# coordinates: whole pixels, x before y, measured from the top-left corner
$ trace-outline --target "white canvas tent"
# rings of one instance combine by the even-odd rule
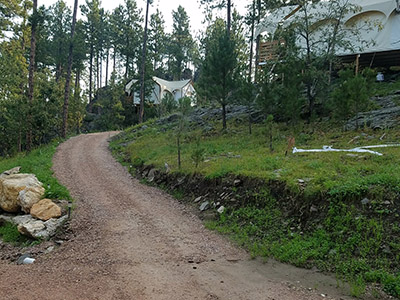
[[[195,90],[193,84],[191,80],[173,81],[168,81],[154,76],[152,79],[154,83],[152,92],[150,96],[150,101],[155,104],[159,104],[165,95],[169,94],[177,101],[181,98],[188,96],[189,98],[195,94]],[[129,82],[125,87],[125,92],[128,94],[132,94],[134,86],[139,81],[135,79]],[[139,92],[135,91],[133,99],[135,104],[139,105],[140,101]]]
[[[351,0],[347,2],[359,8],[354,11],[349,11],[343,20],[343,29],[350,32],[350,28],[355,28],[359,29],[359,40],[349,33],[348,40],[352,44],[352,49],[338,49],[337,54],[340,56],[371,53],[378,53],[400,51],[400,0]],[[285,27],[292,23],[300,7],[296,6],[288,6],[273,11],[261,22],[256,31],[256,36],[267,33],[273,35],[279,26]],[[310,10],[310,14],[317,17],[311,20],[313,26],[323,26],[329,23],[330,20],[317,19],[318,16],[325,16],[329,15],[329,1],[322,1]],[[300,47],[304,46],[300,37],[298,43]]]

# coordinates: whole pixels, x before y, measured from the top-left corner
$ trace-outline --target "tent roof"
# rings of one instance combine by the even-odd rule
[[[192,82],[191,81],[191,80],[173,81],[168,81],[154,76],[153,79],[157,84],[159,84],[162,90],[167,90],[172,93],[173,91],[182,89]]]
[[[169,81],[153,76],[152,78],[154,82],[158,84],[160,86],[161,90],[166,90],[172,93],[177,90],[183,89],[191,83],[191,79],[179,81]],[[125,92],[130,93],[134,84],[135,84],[140,80],[134,79],[130,81],[125,85]]]

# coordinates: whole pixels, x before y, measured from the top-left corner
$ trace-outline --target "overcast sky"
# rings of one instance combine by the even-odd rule
[[[195,33],[203,28],[202,21],[204,18],[202,12],[202,10],[199,6],[198,0],[154,0],[152,5],[150,9],[150,15],[158,8],[162,11],[168,32],[172,31],[172,10],[176,10],[179,5],[183,6],[189,15],[192,32]],[[117,6],[124,3],[124,0],[102,0],[101,3],[104,8],[109,11],[113,10]],[[241,0],[237,0],[232,2],[242,15],[245,13],[245,6],[247,1]],[[57,2],[57,0],[38,0],[38,6],[42,5],[49,6]],[[146,0],[136,0],[138,6],[144,9],[145,8]],[[71,9],[75,0],[64,0]],[[85,0],[79,0],[79,5],[85,4]]]

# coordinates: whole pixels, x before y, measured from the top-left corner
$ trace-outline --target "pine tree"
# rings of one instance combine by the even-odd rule
[[[222,116],[223,130],[227,129],[226,120],[226,106],[233,101],[233,93],[236,87],[236,77],[237,59],[238,55],[235,46],[235,40],[230,38],[230,36],[226,30],[226,27],[222,19],[217,19],[213,25],[207,29],[209,36],[205,41],[205,57],[202,66],[201,73],[198,84],[199,94],[204,97],[220,104],[222,109]]]
[[[192,36],[190,32],[190,21],[188,16],[185,10],[182,6],[179,6],[176,11],[172,11],[173,19],[173,30],[169,47],[171,61],[170,63],[172,67],[171,71],[173,75],[174,80],[180,80],[186,63],[188,63],[191,59],[190,55],[192,52],[195,45]]]
[[[34,98],[34,69],[35,65],[36,45],[36,33],[38,21],[38,16],[37,12],[38,2],[37,0],[33,0],[33,10],[31,22],[31,38],[30,49],[29,72],[29,78],[28,83],[29,87],[28,92],[28,102],[30,107],[32,107]],[[27,151],[31,151],[32,147],[32,115],[30,110],[27,119]]]
[[[72,22],[71,29],[70,44],[69,49],[68,64],[68,68],[65,86],[64,104],[63,109],[63,118],[62,137],[65,138],[66,136],[67,131],[68,111],[69,100],[70,90],[70,84],[72,68],[73,60],[73,54],[74,40],[76,21],[78,5],[78,0],[75,0],[74,5],[73,19]]]

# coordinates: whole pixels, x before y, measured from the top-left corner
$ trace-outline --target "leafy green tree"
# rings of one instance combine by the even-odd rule
[[[31,108],[33,104],[34,94],[34,69],[35,65],[36,47],[36,32],[38,24],[39,18],[37,11],[38,5],[37,0],[33,0],[33,11],[31,19],[31,31],[30,54],[29,63],[28,96],[28,103]],[[27,118],[27,142],[26,140],[27,147],[27,151],[30,151],[32,148],[32,115],[29,110]]]
[[[148,29],[148,25],[149,7],[152,2],[151,0],[147,0],[145,20],[145,25],[143,37],[142,50],[142,56],[140,72],[140,98],[139,119],[139,123],[143,122],[144,113],[145,93],[145,86],[146,64],[147,51]]]
[[[190,32],[190,23],[187,13],[183,7],[179,6],[176,11],[172,11],[173,19],[173,31],[171,37],[169,48],[171,60],[170,63],[173,76],[174,80],[179,80],[182,78],[182,74],[186,64],[191,61],[191,53],[193,53],[193,49],[195,46],[192,36]]]
[[[161,99],[161,103],[158,106],[158,114],[160,118],[167,115],[171,113],[175,110],[177,109],[177,103],[174,98],[171,94],[168,93],[164,95],[165,96]]]
[[[374,72],[369,69],[365,69],[361,74],[355,74],[352,68],[339,71],[339,82],[335,89],[332,91],[331,98],[331,105],[334,117],[338,119],[344,121],[356,114],[367,109],[368,105],[370,104],[371,88],[375,76]],[[360,124],[356,124],[357,128]]]
[[[2,41],[0,44],[0,67],[2,71],[0,75],[0,157],[17,151],[21,151],[23,147],[24,133],[26,129],[27,101],[25,90],[28,66],[25,56],[24,47],[21,47],[21,42],[18,38],[14,38],[9,41]]]
[[[160,77],[164,77],[165,71],[164,61],[167,56],[167,40],[169,39],[168,35],[165,31],[165,22],[162,13],[157,9],[155,13],[151,15],[150,19],[149,38],[148,45],[149,43],[149,57],[152,64],[152,68],[154,71],[156,76]]]
[[[73,57],[74,39],[76,22],[78,5],[78,0],[75,0],[74,7],[73,18],[71,28],[71,34],[69,43],[68,66],[66,81],[65,86],[64,102],[63,111],[63,121],[62,132],[61,134],[63,138],[65,138],[67,133],[68,117],[68,111],[70,91],[70,84],[72,69],[73,61]]]
[[[3,38],[4,36],[5,31],[9,31],[9,32],[13,31],[15,17],[16,17],[20,16],[21,10],[21,6],[22,8],[25,4],[26,6],[25,1],[17,0],[0,0],[0,37]]]
[[[224,7],[226,7],[227,14],[226,23],[226,29],[229,35],[231,28],[231,9],[232,7],[231,0],[200,0],[200,3],[204,5],[209,5],[210,8],[213,9],[217,8],[220,9]]]
[[[223,129],[226,130],[226,108],[227,104],[233,101],[232,95],[236,87],[236,82],[235,73],[237,65],[237,57],[238,55],[235,46],[235,40],[230,38],[229,34],[226,31],[225,25],[222,19],[217,19],[213,25],[207,29],[208,31],[209,37],[204,41],[205,55],[201,70],[201,74],[197,85],[200,96],[207,98],[220,104],[222,108],[222,119]]]
[[[110,83],[107,87],[98,90],[96,94],[96,100],[94,105],[94,109],[98,112],[98,117],[95,121],[95,128],[98,130],[120,130],[123,126],[124,118],[123,111],[124,113],[124,108],[121,100],[123,96],[120,90],[123,90],[123,86],[121,83],[117,83],[116,72],[113,72],[111,76]]]
[[[43,30],[48,31],[43,33],[45,35],[39,40],[38,49],[38,59],[40,60],[46,65],[54,67],[56,76],[57,83],[61,77],[65,76],[67,70],[69,33],[71,28],[71,21],[72,13],[70,9],[63,0],[59,0],[52,6],[48,10],[44,22]]]
[[[295,125],[300,118],[301,112],[306,102],[303,95],[305,87],[303,80],[302,71],[304,67],[303,61],[297,58],[296,54],[298,50],[293,40],[286,39],[286,43],[279,51],[284,59],[277,63],[267,64],[266,69],[271,68],[271,72],[265,72],[264,76],[260,82],[260,91],[257,103],[266,115],[272,114],[277,121],[284,121]]]
[[[298,59],[302,61],[304,70],[303,75],[303,82],[305,86],[308,111],[308,120],[310,121],[314,113],[315,104],[318,98],[327,97],[326,91],[330,81],[330,74],[335,58],[336,53],[338,49],[346,50],[352,48],[348,37],[359,38],[359,33],[354,29],[348,28],[344,29],[345,16],[351,11],[358,8],[348,1],[333,0],[328,2],[310,1],[304,1],[300,7],[299,11],[292,16],[291,20],[289,30],[298,38],[301,46],[296,55]],[[326,9],[316,9],[322,2],[326,7]],[[323,22],[316,22],[316,20],[323,20]]]
[[[86,0],[85,5],[81,5],[81,11],[83,15],[86,19],[83,23],[85,27],[85,35],[87,43],[89,50],[89,112],[92,112],[93,99],[92,97],[94,89],[93,86],[93,75],[95,52],[95,48],[97,44],[97,33],[99,29],[100,19],[100,5],[99,0]]]
[[[118,34],[117,38],[118,50],[121,56],[124,57],[124,64],[125,68],[124,77],[126,79],[131,78],[138,73],[139,67],[142,42],[143,30],[141,25],[143,21],[140,11],[135,0],[125,0],[124,5],[121,5],[115,9],[114,20],[114,29]]]

